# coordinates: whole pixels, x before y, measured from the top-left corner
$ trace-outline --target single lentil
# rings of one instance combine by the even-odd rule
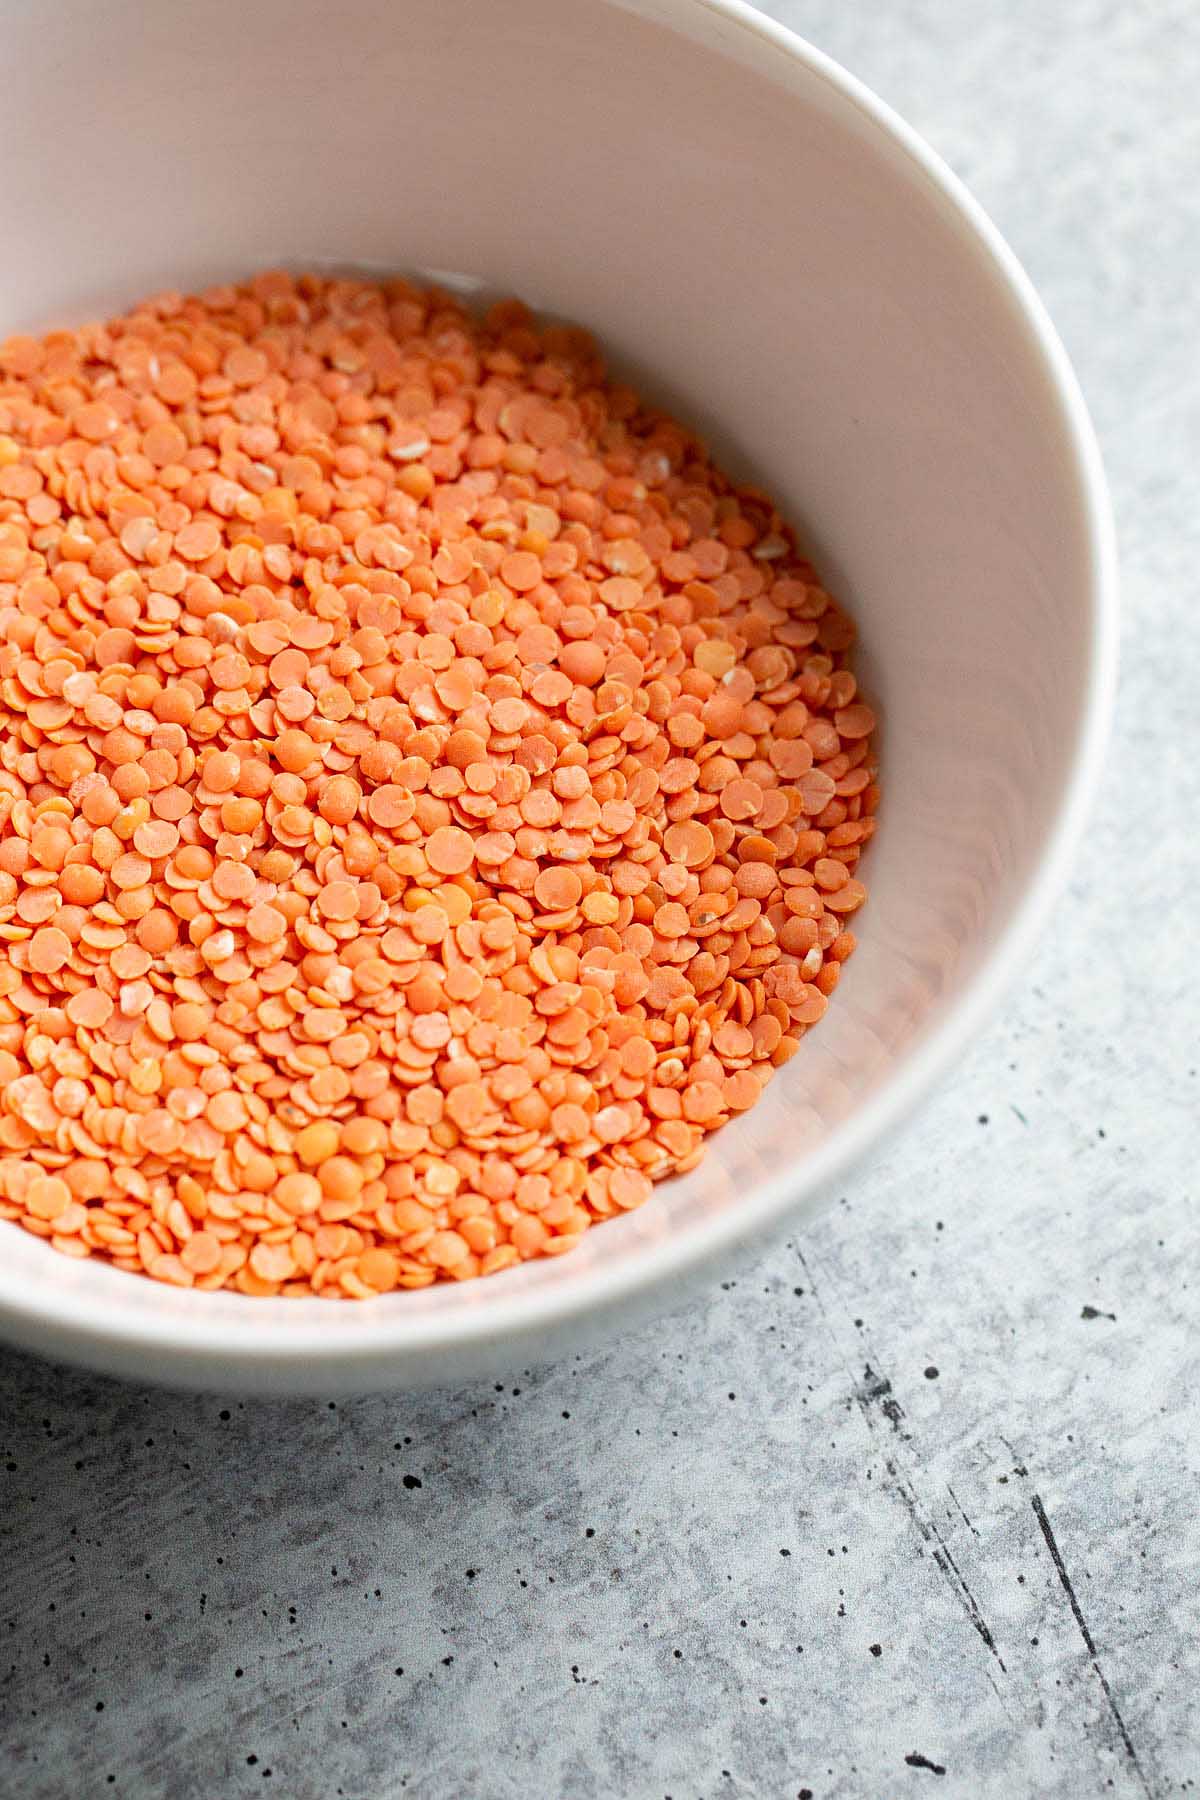
[[[162,293],[109,324],[0,343],[0,1214],[61,1249],[185,1288],[356,1298],[490,1273],[573,1247],[591,1224],[643,1204],[655,1180],[695,1165],[707,1134],[749,1108],[824,1009],[856,940],[845,921],[867,897],[856,872],[877,808],[874,719],[846,662],[855,635],[766,495],[731,482],[686,429],[608,380],[591,339],[504,301],[476,320],[445,292],[274,272],[192,297]]]

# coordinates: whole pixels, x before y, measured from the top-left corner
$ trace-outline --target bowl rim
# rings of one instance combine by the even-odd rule
[[[247,1300],[246,1318],[214,1325],[202,1307],[183,1303],[176,1314],[129,1314],[120,1296],[81,1295],[76,1285],[35,1287],[0,1264],[0,1336],[94,1365],[131,1368],[144,1355],[146,1377],[200,1384],[202,1369],[222,1381],[279,1378],[292,1387],[299,1366],[308,1364],[330,1390],[370,1369],[396,1386],[437,1379],[414,1365],[442,1355],[478,1355],[530,1343],[579,1314],[602,1315],[643,1302],[654,1287],[667,1292],[746,1241],[762,1235],[832,1184],[917,1106],[991,1015],[1027,957],[1065,880],[1102,769],[1116,684],[1118,625],[1118,565],[1115,529],[1099,448],[1076,375],[1042,301],[1011,248],[967,188],[916,131],[859,79],[802,37],[740,0],[604,0],[640,18],[686,35],[706,12],[721,26],[750,34],[833,89],[899,150],[946,202],[981,265],[1014,308],[1057,405],[1086,538],[1090,615],[1089,663],[1065,782],[1036,869],[991,948],[927,1036],[804,1163],[802,1178],[783,1173],[757,1186],[737,1209],[707,1215],[616,1263],[569,1274],[537,1293],[508,1293],[490,1282],[487,1302],[447,1317],[407,1314],[402,1304],[339,1334],[336,1316],[319,1324],[272,1319],[266,1331],[260,1302]]]

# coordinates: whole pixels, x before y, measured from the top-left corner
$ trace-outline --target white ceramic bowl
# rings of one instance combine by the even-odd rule
[[[0,333],[105,314],[151,290],[203,284],[279,262],[464,273],[589,325],[648,386],[785,498],[862,627],[862,678],[882,703],[885,801],[857,954],[827,1016],[752,1113],[720,1134],[698,1171],[665,1187],[634,1217],[593,1230],[576,1253],[495,1278],[355,1305],[187,1293],[58,1256],[15,1228],[0,1227],[0,1331],[13,1341],[133,1377],[256,1390],[330,1391],[451,1382],[576,1348],[602,1331],[671,1306],[772,1226],[802,1223],[884,1131],[908,1117],[1027,959],[1063,875],[1100,756],[1114,672],[1115,558],[1102,472],[1079,390],[1052,327],[1012,255],[959,183],[898,118],[828,59],[734,0],[341,0],[213,0],[149,10],[138,0],[68,6],[52,32],[35,0],[3,5],[9,89],[0,227],[6,257]]]

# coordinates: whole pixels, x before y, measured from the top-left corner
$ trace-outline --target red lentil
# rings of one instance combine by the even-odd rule
[[[856,941],[846,922],[866,898],[857,870],[877,806],[874,719],[846,662],[855,635],[768,498],[725,477],[687,430],[607,379],[592,340],[505,301],[478,320],[440,291],[271,272],[193,297],[162,293],[109,324],[0,344],[0,1214],[56,1247],[184,1288],[357,1297],[491,1273],[572,1247],[591,1224],[643,1204],[655,1180],[695,1165],[707,1134],[746,1109],[820,1016]]]

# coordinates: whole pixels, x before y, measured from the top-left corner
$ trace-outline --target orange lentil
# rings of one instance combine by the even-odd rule
[[[568,1252],[591,1224],[644,1204],[655,1181],[695,1164],[707,1134],[746,1110],[824,1012],[857,941],[847,922],[867,898],[859,867],[878,797],[874,718],[847,663],[854,632],[765,496],[730,482],[685,429],[607,381],[594,344],[505,303],[482,317],[411,286],[270,273],[239,287],[146,304],[97,331],[10,341],[0,377],[3,544],[0,569],[0,1212],[68,1255],[101,1257],[175,1287],[364,1299]]]

